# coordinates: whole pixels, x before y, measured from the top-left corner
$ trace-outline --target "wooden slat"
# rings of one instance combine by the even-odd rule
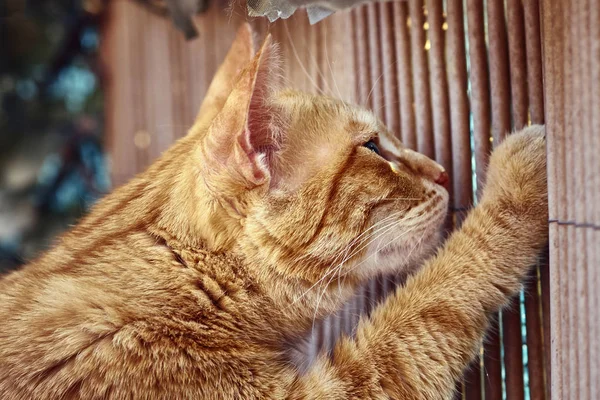
[[[169,40],[170,35],[168,21],[163,19],[155,20],[153,15],[145,10],[144,17],[140,22],[148,27],[146,32],[140,31],[139,48],[143,53],[143,57],[136,69],[138,82],[140,90],[139,96],[144,99],[145,106],[144,115],[140,117],[140,128],[150,134],[151,142],[147,149],[140,149],[141,156],[139,169],[144,169],[165,150],[172,144],[176,137],[174,130],[179,129],[185,131],[183,125],[184,121],[180,120],[174,112],[178,113],[177,107],[179,102],[172,91],[176,82],[171,80],[172,73],[176,74],[175,70],[179,64],[176,52]],[[173,121],[178,121],[177,125]]]
[[[508,0],[507,4],[506,13],[509,50],[509,61],[511,96],[513,129],[521,129],[528,124],[527,70],[526,63],[524,12],[522,3],[518,0]],[[513,306],[503,315],[504,323],[504,361],[506,373],[506,396],[512,399],[523,399],[525,394],[524,387],[523,362],[521,326],[521,317],[519,299],[514,299]],[[538,289],[536,281],[533,289]]]
[[[508,54],[507,36],[504,12],[504,2],[501,0],[488,0],[487,5],[489,52],[490,76],[492,114],[492,135],[496,145],[508,134],[510,127],[510,81],[509,66],[507,62]]]
[[[525,43],[526,47],[527,79],[528,99],[530,115],[532,123],[539,124],[544,122],[544,102],[543,95],[542,62],[541,31],[539,0],[529,0],[524,2],[523,1],[526,38]]]
[[[129,64],[131,80],[131,85],[135,101],[142,104],[131,110],[134,120],[134,130],[126,135],[130,147],[132,142],[134,143],[135,157],[128,162],[134,163],[136,171],[141,171],[147,166],[150,159],[149,148],[152,144],[151,142],[153,134],[148,131],[148,125],[154,126],[150,120],[146,119],[148,104],[150,100],[145,95],[151,88],[146,84],[149,72],[146,67],[148,64],[146,48],[143,46],[131,46],[130,50],[132,54],[131,64]],[[131,24],[131,30],[134,35],[133,39],[133,43],[142,43],[142,39],[145,33],[152,35],[152,29],[148,33],[139,28],[147,23],[145,22],[151,18],[146,10],[141,9],[137,18]]]
[[[514,298],[509,307],[502,312],[503,333],[502,338],[503,342],[504,356],[503,358],[505,371],[505,386],[507,398],[518,400],[524,398],[524,376],[522,346],[521,323],[520,303],[518,298]]]
[[[390,130],[399,138],[401,138],[400,125],[400,111],[398,87],[397,65],[398,61],[396,53],[396,47],[394,29],[394,7],[393,3],[387,2],[378,3],[379,15],[378,23],[380,36],[382,63],[383,67],[382,73],[383,87],[383,117],[386,124]]]
[[[383,84],[384,82],[383,77],[385,65],[382,65],[382,56],[380,43],[378,9],[376,3],[370,3],[365,6],[366,10],[366,18],[365,22],[368,29],[367,40],[368,44],[366,50],[368,53],[369,61],[370,87],[367,95],[367,99],[363,99],[370,109],[375,111],[378,116],[383,120],[383,91],[384,93]]]
[[[457,226],[461,224],[467,210],[473,203],[472,173],[469,118],[469,106],[467,88],[468,79],[467,74],[464,23],[462,0],[449,0],[447,7],[447,73],[448,77],[451,123],[452,175],[452,205]],[[473,373],[477,373],[476,366]]]
[[[324,50],[327,44],[323,42],[323,24],[319,24],[309,29],[309,48],[313,49],[313,53],[312,56],[314,61],[317,74],[316,82],[318,87],[325,88],[330,95],[335,96],[334,92],[329,84],[325,62],[325,54]]]
[[[539,290],[541,287],[539,277],[539,265],[531,274],[529,280],[530,284],[528,288],[525,292],[525,305],[526,321],[527,343],[529,388],[530,398],[533,400],[542,400],[546,398],[545,375],[542,322],[542,313]]]
[[[446,51],[445,18],[445,12],[442,0],[428,1],[427,29],[430,43],[430,48],[428,52],[430,69],[430,85],[432,93],[432,113],[434,133],[434,140],[435,160],[445,168],[449,176],[453,176],[453,166],[451,129],[448,79],[445,55]],[[450,198],[450,211],[447,216],[444,229],[447,234],[452,231],[454,216],[452,212],[454,199],[453,190],[453,185],[449,185],[448,189]],[[470,157],[470,152],[464,161],[468,161]]]
[[[541,289],[539,272],[540,270],[540,265],[538,265],[531,275],[529,280],[530,284],[525,292],[525,307],[527,335],[527,347],[529,379],[529,388],[530,398],[534,400],[541,400],[546,398],[545,374],[544,355],[542,320],[542,307],[540,301],[540,289]]]
[[[305,42],[304,51],[307,56],[307,64],[306,66],[310,76],[312,77],[316,85],[313,85],[305,91],[316,93],[320,88],[323,92],[327,93],[331,92],[325,82],[325,78],[320,68],[319,57],[319,45],[320,39],[318,35],[318,30],[321,28],[312,27],[306,22],[306,18],[302,18],[302,26],[303,24],[305,34],[304,38]],[[290,32],[295,32],[292,28]],[[296,19],[298,20],[299,15]]]
[[[579,388],[578,373],[577,330],[580,317],[577,313],[578,294],[577,289],[577,274],[576,267],[577,263],[576,234],[574,225],[567,225],[564,230],[567,255],[565,266],[570,279],[566,281],[568,302],[567,307],[568,333],[567,345],[569,349],[567,357],[568,369],[567,388],[574,396],[578,396]],[[570,45],[566,49],[566,55],[564,59],[565,89],[566,102],[568,111],[565,116],[566,129],[575,129],[576,120],[573,104],[578,96],[576,85],[576,64],[573,59],[577,54],[574,41],[577,40],[577,27],[572,25],[577,19],[575,15],[577,2],[569,2],[566,9],[568,17],[567,29],[565,34]],[[575,167],[575,146],[573,134],[565,134],[565,161],[566,167],[563,173],[567,192],[565,207],[566,212],[563,221],[575,221],[575,206],[574,201],[575,181],[571,174]]]
[[[410,35],[408,25],[408,6],[406,2],[393,2],[394,28],[397,58],[397,69],[399,92],[401,123],[401,138],[405,145],[412,149],[416,149],[417,145],[415,119],[414,112],[414,98],[412,82],[412,68],[410,46]]]
[[[593,147],[594,140],[593,121],[593,101],[592,88],[588,81],[593,79],[593,66],[598,60],[593,58],[593,42],[595,37],[593,33],[594,29],[591,24],[596,23],[596,19],[591,17],[593,8],[599,9],[589,0],[582,2],[580,13],[580,20],[588,22],[587,24],[580,24],[580,34],[585,36],[581,42],[582,63],[584,80],[581,86],[584,95],[582,99],[582,110],[583,140],[579,140],[579,147],[583,156],[581,162],[581,190],[578,194],[578,201],[583,205],[578,216],[579,220],[591,224],[594,220],[594,193],[599,189],[593,185],[598,169],[594,170],[593,155],[599,149]],[[584,230],[580,228],[582,245],[586,259],[586,264],[582,270],[582,279],[581,290],[585,292],[585,315],[593,314],[597,310],[595,301],[597,296],[593,293],[597,292],[596,269],[588,266],[597,266],[596,254],[592,229],[587,228]],[[598,376],[597,361],[593,358],[597,353],[597,340],[594,335],[596,325],[593,319],[586,318],[586,323],[582,325],[586,331],[582,338],[589,345],[586,349],[584,368],[587,367],[587,372],[584,383],[588,384],[585,393],[591,396],[597,392],[598,382],[593,380],[593,376]],[[597,136],[600,131],[595,131]]]
[[[449,98],[449,90],[447,74],[445,54],[446,44],[444,25],[445,20],[442,0],[430,0],[428,3],[428,28],[430,44],[429,56],[431,91],[434,95],[432,97],[432,112],[434,132],[435,160],[445,168],[450,176],[452,176],[452,153]]]
[[[502,364],[501,351],[501,338],[499,332],[498,319],[491,324],[490,331],[485,343],[484,350],[483,374],[485,398],[488,399],[498,400],[502,399],[502,381],[501,368]]]
[[[507,12],[507,24],[509,51],[510,84],[513,127],[520,130],[528,124],[528,94],[526,44],[525,36],[524,15],[523,4],[521,0],[508,0],[506,8]]]
[[[507,37],[504,13],[504,4],[502,0],[488,0],[487,6],[489,49],[489,59],[492,117],[492,136],[496,147],[510,130],[510,82],[509,67],[506,61],[508,57]],[[502,399],[502,385],[501,372],[502,362],[499,341],[503,339],[494,337],[486,348],[484,362],[486,373],[486,398],[496,399]],[[515,306],[505,311],[505,316],[498,322],[509,321],[518,318],[513,310]],[[509,352],[504,354],[511,358]],[[512,323],[509,327],[517,325]],[[508,334],[513,333],[512,328]]]
[[[586,142],[589,150],[586,159],[587,172],[586,177],[588,195],[587,201],[590,206],[587,213],[587,221],[594,225],[596,229],[587,229],[587,245],[590,265],[589,284],[591,296],[589,305],[590,323],[590,343],[589,347],[591,364],[590,369],[590,388],[591,396],[600,397],[600,317],[599,313],[600,307],[600,244],[600,195],[600,172],[600,6],[589,1],[589,36],[591,40],[589,51],[590,55],[589,64],[590,64],[589,81],[590,99],[588,105],[588,112],[591,120]]]
[[[580,134],[574,138],[574,166],[572,179],[575,187],[572,197],[574,205],[573,209],[574,221],[586,222],[586,167],[584,154],[588,145],[584,139],[589,131],[589,120],[586,111],[589,100],[589,88],[586,81],[589,76],[589,26],[579,21],[587,21],[589,13],[589,5],[586,0],[577,1],[573,15],[575,27],[573,31],[576,50],[573,60],[575,77],[574,94],[574,130]],[[588,275],[588,262],[585,230],[576,228],[574,251],[576,255],[576,262],[574,266],[576,271],[576,313],[578,317],[576,329],[577,347],[577,356],[578,398],[590,398],[590,352],[588,346],[582,344],[590,344],[590,320],[585,317],[588,313],[589,306]]]
[[[559,220],[559,206],[562,202],[561,197],[564,193],[563,182],[558,173],[563,169],[562,162],[564,158],[563,133],[564,109],[562,105],[564,85],[562,60],[564,49],[564,45],[562,32],[564,28],[560,13],[565,11],[544,0],[542,6],[543,40],[545,44],[543,50],[545,85],[544,89],[548,158],[549,216],[549,220]],[[564,386],[562,368],[563,358],[560,349],[564,348],[562,329],[564,316],[562,304],[563,294],[555,290],[555,295],[551,297],[551,316],[550,320],[553,339],[550,358],[552,366],[551,375],[551,388],[552,398],[559,399],[564,398]],[[550,224],[550,243],[549,260],[552,265],[560,266],[564,257],[561,251],[562,246],[561,230],[558,224]],[[558,288],[561,282],[561,267],[550,269],[549,280],[550,288]]]
[[[530,365],[530,371],[541,371],[545,373],[529,374],[530,395],[533,400],[548,398],[550,393],[550,307],[549,269],[548,258],[546,257],[538,266],[538,274],[532,280],[539,281],[540,289],[540,297],[536,291],[529,290],[526,297],[527,333],[528,357]],[[541,41],[541,33],[539,0],[523,2],[524,9],[525,29],[526,38],[527,78],[529,113],[531,122],[536,124],[544,123],[544,110]]]
[[[530,398],[534,400],[541,400],[549,397],[547,386],[549,367],[549,350],[550,346],[549,325],[549,306],[548,265],[547,258],[543,259],[532,275],[530,280],[531,284],[526,292],[525,298],[529,381]],[[529,118],[532,123],[543,123],[543,90],[539,6],[537,1],[523,2],[523,15],[525,30],[525,55],[526,59]],[[545,327],[542,321],[547,322]]]
[[[470,71],[471,95],[471,107],[473,118],[475,161],[475,167],[477,178],[477,192],[479,197],[482,189],[491,146],[490,140],[491,134],[491,112],[488,63],[486,37],[484,22],[484,15],[483,2],[478,0],[467,0],[467,10]]]
[[[424,11],[424,0],[409,0],[409,9],[411,25],[411,53],[416,122],[417,142],[417,150],[431,158],[435,158],[432,117],[432,111],[429,80],[429,72],[427,56],[425,47],[427,42],[427,37],[426,32],[423,28],[425,22]]]
[[[131,12],[131,5],[126,3],[118,2],[110,10],[104,32],[103,56],[107,60],[120,60],[120,62],[112,64],[112,70],[109,70],[107,80],[112,90],[107,90],[106,111],[106,126],[107,146],[112,158],[113,175],[113,185],[121,185],[136,172],[135,164],[126,160],[135,160],[135,148],[130,141],[136,128],[131,110],[121,106],[121,102],[139,105],[134,97],[132,85],[129,83],[132,58],[130,47],[133,42],[131,28],[129,23]],[[122,131],[122,134],[115,134]]]
[[[496,146],[509,132],[511,123],[510,112],[510,79],[509,66],[507,62],[508,56],[508,51],[507,36],[504,12],[504,2],[501,0],[488,0],[487,5],[489,52],[491,96],[492,112],[492,135]]]
[[[467,89],[467,73],[463,8],[461,0],[449,0],[447,7],[447,69],[451,123],[451,132],[452,166],[453,177],[452,186],[453,209],[459,213],[459,221],[465,214],[465,210],[469,208],[473,202],[472,178],[469,119],[469,103]]]
[[[369,66],[369,60],[367,48],[368,44],[367,39],[368,31],[366,25],[366,8],[362,7],[355,9],[352,13],[354,27],[355,25],[354,36],[354,46],[355,70],[357,74],[357,103],[369,106],[365,103],[368,96],[371,86]]]

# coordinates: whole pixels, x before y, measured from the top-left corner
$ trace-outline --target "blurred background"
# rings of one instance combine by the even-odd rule
[[[110,189],[109,162],[103,151],[103,115],[102,68],[99,61],[99,29],[104,9],[102,1],[50,0],[1,0],[0,5],[0,274],[30,259],[52,243],[53,239],[87,210],[96,200]]]

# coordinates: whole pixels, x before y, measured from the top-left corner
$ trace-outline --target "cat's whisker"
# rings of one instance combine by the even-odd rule
[[[361,248],[349,255],[348,256],[349,247],[345,252],[345,257],[339,265],[337,269],[338,271],[338,284],[341,277],[341,273],[342,267],[348,259],[352,258],[355,254],[363,249],[369,245],[373,242],[373,240],[361,247]],[[382,221],[387,221],[391,218],[395,219],[399,215],[403,212],[400,211],[393,214],[389,217],[383,219]],[[386,225],[386,227],[392,227],[396,224],[393,221],[392,224]],[[375,232],[369,237],[373,237],[377,233],[382,231],[379,230]],[[341,296],[341,284],[339,288]],[[384,234],[390,230],[386,230],[386,232],[381,233]],[[368,238],[361,243],[361,244],[365,242]],[[385,227],[381,229],[386,229]]]
[[[314,284],[304,292],[296,299],[292,302],[292,306],[293,305],[295,304],[310,292],[317,286],[323,282],[330,274],[335,274],[336,269],[337,271],[337,267],[333,268],[330,267],[326,273]],[[371,235],[375,235],[374,231]],[[337,259],[339,256],[335,258]]]
[[[383,109],[384,109],[388,106],[400,104],[400,101],[396,101],[385,104],[384,104],[377,108],[378,109],[373,109],[373,110],[376,114]]]
[[[308,79],[310,83],[314,86],[318,93],[325,95],[326,93],[321,89],[308,72],[305,67],[301,60],[296,47],[293,41],[287,25],[288,24],[284,24],[285,29],[287,37],[289,43],[293,53],[301,69]]]
[[[407,233],[414,231],[417,227],[419,225],[414,225],[414,228],[408,230],[404,232],[382,247],[381,248],[381,242],[378,246],[375,252],[376,254],[380,251],[384,249],[392,243]],[[425,235],[426,231],[424,230],[420,238],[419,239],[411,249],[405,258],[404,262],[408,261],[409,258],[412,253],[418,246],[422,241]]]
[[[314,55],[309,51],[308,54],[310,58],[316,69],[317,73],[320,77],[322,80],[323,84],[328,93],[333,96],[333,91],[329,85],[329,84],[325,75],[320,68],[319,64],[316,59]],[[325,39],[322,41],[325,42]],[[326,45],[325,48],[326,50]]]
[[[372,238],[376,233],[380,233],[379,235],[371,240],[367,244],[363,246],[358,250],[354,252],[335,267],[328,272],[327,275],[332,271],[338,271],[338,282],[341,277],[341,273],[343,266],[347,260],[353,257],[353,255],[359,252],[363,249],[367,247],[373,242],[377,240],[388,232],[394,227],[396,226],[396,222],[392,222],[381,229],[377,232],[373,232],[371,236]],[[324,287],[323,292],[324,293],[335,276],[335,272]],[[317,303],[317,307],[315,310],[315,316],[316,318],[316,313],[318,309],[318,301]],[[341,284],[339,287],[340,293],[341,297]],[[365,262],[365,258],[359,265]],[[371,256],[366,258],[368,259],[372,257]],[[384,233],[380,231],[385,230]]]
[[[329,59],[328,55],[327,36],[327,32],[326,27],[323,31],[323,42],[325,45],[325,60],[331,75],[332,80],[336,90],[339,98],[342,99],[343,97],[335,79],[335,75],[331,66],[332,65],[330,60]]]
[[[339,265],[343,265],[346,261],[350,259],[367,247],[381,236],[386,233],[394,227],[397,223],[395,220],[383,227],[379,227],[381,228],[376,231],[372,232],[370,237],[363,240],[359,246],[362,246],[355,250],[342,261]],[[371,238],[374,238],[367,243],[365,245],[364,243]],[[372,237],[375,235],[379,233],[381,233],[375,238]],[[385,230],[385,232],[381,231]]]
[[[410,259],[410,257],[416,248],[418,248],[421,244],[422,243],[425,236],[426,231],[424,231],[420,238],[415,244],[404,258],[404,263],[407,263]]]
[[[381,244],[380,242],[376,249],[375,254],[378,254],[381,249]],[[404,233],[398,237],[391,240],[394,241],[398,239],[399,237],[403,236]],[[383,248],[387,247],[392,242],[388,242]],[[406,232],[407,233],[412,231],[415,229],[410,229],[404,232]]]
[[[344,250],[341,250],[339,254],[332,260],[332,264],[336,263],[339,258],[344,251],[348,252],[350,248],[355,245],[358,240],[359,239],[370,231],[380,227],[382,225],[388,221],[396,217],[399,213],[399,212],[391,215],[379,221],[372,226],[367,229],[362,233],[351,241],[348,245],[346,245]],[[297,258],[296,262],[302,261],[304,259],[318,252],[315,250],[307,253]]]
[[[374,253],[356,265],[354,266],[349,270],[344,273],[344,276],[346,276],[351,272],[361,265],[365,262],[378,254],[378,252],[374,252]],[[399,239],[403,236],[411,232],[417,228],[413,228],[406,231],[394,238],[389,241],[383,248],[387,247],[389,245]]]
[[[321,300],[325,294],[329,285],[335,277],[335,272],[331,277],[327,283],[323,288],[320,295],[317,297],[317,301],[315,309],[313,316],[313,321],[312,325],[314,329],[314,327],[316,322],[319,305]],[[341,263],[339,267],[340,269],[342,264]]]
[[[367,104],[368,105],[370,98],[376,86],[381,79],[387,72],[387,70],[393,66],[398,62],[396,61],[395,61],[391,63],[385,68],[384,68],[382,72],[379,76],[374,82],[365,102],[365,104]]]
[[[296,299],[292,303],[292,305],[296,304],[300,300],[309,293],[313,289],[324,281],[330,274],[335,273],[337,267],[335,268],[331,268],[315,283],[304,292]],[[371,233],[369,237],[362,241],[361,244],[368,240],[373,236],[382,231],[380,230],[386,229],[395,224],[393,222],[381,228],[381,224],[384,220],[379,223],[379,229]],[[350,256],[351,257],[358,253],[372,242],[372,241],[363,246],[359,249],[353,252]],[[388,220],[397,215],[398,214],[393,214]],[[386,234],[387,230],[384,232],[381,234]],[[333,260],[338,259],[339,255]],[[375,223],[374,227],[378,225]],[[376,240],[376,238],[372,240]],[[381,235],[377,236],[380,237]]]
[[[330,269],[329,273],[333,271],[334,273],[330,278],[323,288],[320,294],[317,298],[317,301],[313,317],[313,328],[316,321],[318,311],[321,300],[325,294],[330,284],[335,277],[335,271],[338,271],[338,274],[340,274],[343,267],[348,258],[346,258],[334,268]],[[367,247],[371,243],[387,233],[391,229],[396,225],[396,222],[392,222],[379,230],[378,232],[372,232],[371,237],[377,233],[381,232],[378,236],[361,248]],[[381,231],[385,229],[382,233]],[[353,256],[351,254],[350,258]],[[364,261],[359,264],[361,264],[365,261]],[[341,291],[340,294],[341,297]]]
[[[397,212],[383,219],[372,226],[366,230],[354,239],[350,244],[346,246],[345,250],[341,251],[338,255],[333,261],[332,264],[337,262],[337,261],[343,252],[345,258],[351,248],[355,245],[360,246],[360,244],[357,244],[358,239],[359,239],[372,230],[374,234],[385,224],[394,219],[402,212]],[[361,244],[366,240],[369,238],[363,240]]]

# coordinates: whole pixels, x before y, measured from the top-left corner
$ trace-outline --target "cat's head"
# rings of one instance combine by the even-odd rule
[[[283,274],[315,282],[334,271],[355,281],[365,279],[379,273],[401,269],[422,256],[437,241],[438,231],[446,215],[448,195],[442,185],[447,177],[442,167],[428,158],[405,147],[371,112],[332,98],[278,89],[278,54],[269,36],[252,59],[252,36],[248,27],[242,27],[233,48],[215,78],[190,136],[197,144],[189,163],[196,188],[189,195],[196,196],[193,214],[186,217],[197,219],[199,232],[210,246],[234,248],[256,263],[270,266]]]

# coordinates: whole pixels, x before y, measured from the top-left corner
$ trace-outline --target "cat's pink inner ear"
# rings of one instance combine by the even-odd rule
[[[224,167],[230,177],[246,187],[262,185],[270,179],[270,160],[280,144],[280,133],[276,128],[276,116],[269,104],[269,98],[279,80],[277,72],[279,65],[279,57],[269,34],[258,53],[240,75],[223,108],[213,122],[204,141],[205,163],[214,165],[207,167],[215,173],[218,166]]]

